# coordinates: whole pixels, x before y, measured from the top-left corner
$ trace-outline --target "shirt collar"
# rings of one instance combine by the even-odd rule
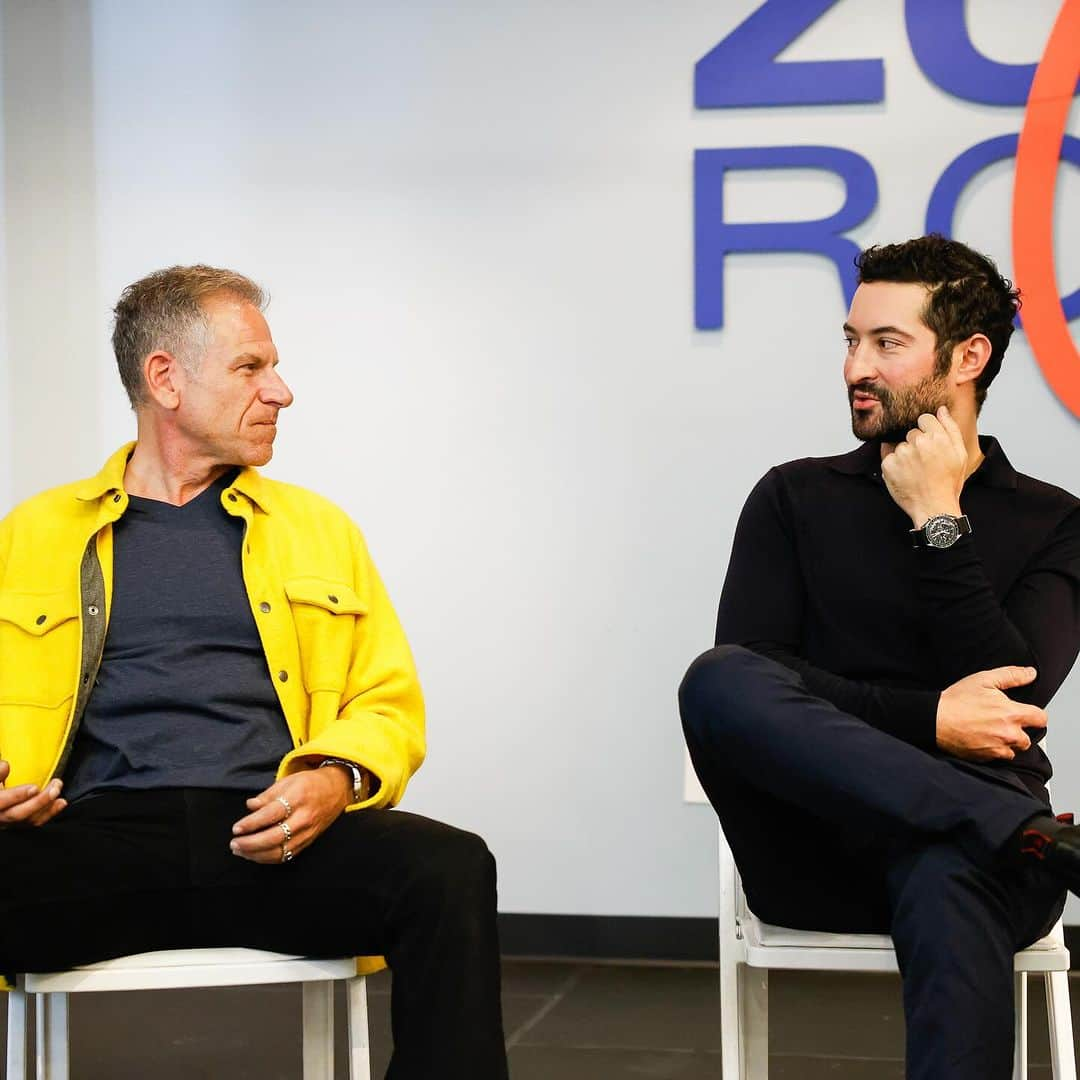
[[[124,491],[123,481],[127,463],[136,445],[134,441],[125,444],[110,456],[102,468],[97,474],[78,483],[75,489],[75,496],[81,501],[95,501],[113,493]],[[270,512],[269,504],[272,500],[269,485],[253,467],[245,467],[240,472],[231,487],[245,496],[259,509],[266,513]]]
[[[979,444],[985,459],[966,482],[983,484],[991,488],[1016,489],[1018,476],[995,437],[979,435]],[[849,453],[825,459],[825,464],[832,470],[849,475],[863,475],[875,478],[880,475],[880,451],[878,442],[867,442]]]

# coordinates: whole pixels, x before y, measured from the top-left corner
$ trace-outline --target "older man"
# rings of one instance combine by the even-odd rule
[[[385,955],[394,971],[392,1078],[506,1076],[501,1025],[493,859],[479,837],[394,809],[424,754],[423,703],[408,645],[358,529],[339,508],[307,490],[267,479],[254,470],[271,459],[279,415],[292,401],[265,318],[263,293],[250,279],[226,270],[194,265],[158,271],[126,288],[115,310],[114,347],[121,377],[138,419],[137,441],[118,450],[95,477],[32,497],[0,523],[0,946],[0,973],[49,970],[152,949],[229,945],[320,955]]]

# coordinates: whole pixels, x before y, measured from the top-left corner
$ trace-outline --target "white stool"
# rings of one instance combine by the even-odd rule
[[[721,993],[721,1075],[724,1080],[765,1080],[768,1075],[768,969],[873,972],[897,972],[898,968],[892,941],[887,935],[827,933],[783,928],[763,923],[749,910],[732,854],[721,829],[720,834],[720,902],[719,935]],[[1028,1075],[1027,1052],[1028,1015],[1027,1000],[1027,975],[1036,973],[1045,980],[1053,1080],[1077,1080],[1068,979],[1070,956],[1065,946],[1060,919],[1049,935],[1015,955],[1016,990],[1014,1080],[1026,1080]]]
[[[8,994],[7,1080],[27,1080],[27,1007],[29,995],[36,997],[36,1080],[69,1080],[67,998],[68,993],[293,983],[303,983],[303,1080],[333,1080],[333,983],[341,980],[347,982],[350,1080],[371,1080],[365,978],[356,974],[356,961],[352,958],[322,960],[242,948],[211,948],[152,952],[114,959],[62,972],[18,975],[15,989]]]

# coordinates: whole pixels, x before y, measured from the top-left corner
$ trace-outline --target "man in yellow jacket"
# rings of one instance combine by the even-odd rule
[[[95,477],[30,498],[0,523],[0,924],[0,976],[61,968],[154,949],[230,945],[316,955],[385,955],[394,971],[392,1078],[505,1078],[496,930],[494,861],[480,837],[393,808],[424,756],[423,703],[409,647],[358,529],[339,508],[307,490],[267,479],[254,470],[271,459],[279,412],[290,404],[257,284],[231,271],[193,265],[158,271],[126,288],[115,310],[114,351],[139,424],[137,441],[118,450]]]

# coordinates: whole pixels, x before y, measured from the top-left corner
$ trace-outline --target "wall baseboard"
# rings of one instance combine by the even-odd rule
[[[709,918],[603,916],[499,913],[500,950],[507,956],[561,957],[588,959],[639,960],[696,963],[716,963],[718,959],[717,920]],[[1080,925],[1064,927],[1065,942],[1071,953],[1072,970],[1080,969]]]
[[[500,946],[503,955],[687,962],[718,962],[717,920],[712,918],[646,917],[499,913]]]

